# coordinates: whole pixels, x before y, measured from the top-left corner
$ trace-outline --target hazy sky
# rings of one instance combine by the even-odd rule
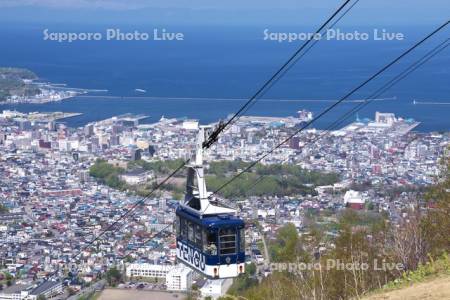
[[[319,19],[322,20],[345,0],[229,0],[225,1],[203,0],[0,0],[0,20],[6,21],[50,23],[55,22],[85,23],[106,22],[130,23],[139,22],[182,24],[190,23],[194,25],[211,23],[224,25],[241,24],[317,24]],[[353,25],[415,25],[441,23],[450,18],[450,0],[360,0],[352,13],[344,22]]]

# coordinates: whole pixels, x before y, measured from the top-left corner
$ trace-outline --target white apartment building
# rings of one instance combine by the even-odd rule
[[[160,278],[164,278],[166,281],[167,290],[174,291],[184,291],[190,289],[192,285],[193,277],[193,271],[189,268],[183,265],[163,265],[144,263],[134,263],[136,264],[131,264],[126,267],[126,277],[143,277]]]
[[[29,284],[25,285],[21,284],[16,284],[10,287],[5,288],[0,294],[0,300],[37,300],[40,295],[42,295],[48,299],[54,296],[59,295],[63,293],[63,287],[61,281],[46,281],[37,286],[34,284]]]
[[[189,268],[183,265],[179,265],[169,271],[166,276],[166,282],[167,290],[174,291],[185,291],[191,288],[192,284],[193,276],[193,271]]]
[[[126,267],[126,276],[129,277],[143,277],[162,278],[166,278],[167,273],[172,269],[175,267],[171,265],[163,265],[144,263],[134,263],[136,264],[131,264]]]

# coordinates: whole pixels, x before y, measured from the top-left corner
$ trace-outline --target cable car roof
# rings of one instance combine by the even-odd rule
[[[224,227],[229,226],[235,227],[244,226],[244,221],[236,216],[229,214],[222,214],[210,216],[204,216],[200,218],[196,215],[192,214],[179,206],[177,210],[177,215],[178,215],[203,227],[216,228],[220,228]]]

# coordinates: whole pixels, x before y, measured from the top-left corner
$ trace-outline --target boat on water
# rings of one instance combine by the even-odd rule
[[[135,92],[144,93],[148,92],[147,91],[143,89],[135,89]]]

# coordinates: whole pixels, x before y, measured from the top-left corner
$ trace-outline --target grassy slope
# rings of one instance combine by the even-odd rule
[[[386,292],[382,292],[363,298],[365,300],[402,300],[406,299],[411,300],[421,300],[425,299],[430,300],[450,299],[450,276],[446,275],[443,275],[436,278],[432,279],[425,280],[424,282],[416,283],[406,287],[399,289]]]
[[[434,300],[441,299],[450,299],[450,255],[444,254],[441,258],[431,261],[425,265],[420,266],[417,270],[405,273],[403,277],[389,284],[383,290],[371,292],[368,296],[363,298],[365,300],[385,300],[422,299]]]

